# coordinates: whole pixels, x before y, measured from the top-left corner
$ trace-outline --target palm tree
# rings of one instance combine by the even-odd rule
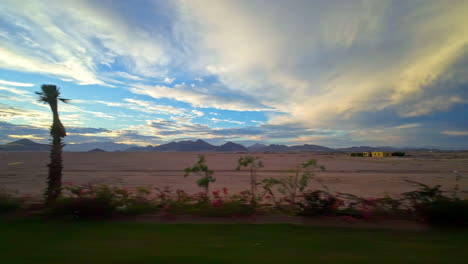
[[[60,195],[61,189],[62,167],[63,169],[62,160],[62,149],[64,145],[62,139],[62,138],[66,136],[66,131],[59,118],[58,109],[58,100],[66,103],[70,101],[67,99],[61,98],[59,88],[55,85],[45,84],[41,86],[41,91],[35,93],[39,96],[38,100],[39,102],[48,103],[53,114],[53,123],[50,130],[50,133],[52,137],[52,142],[50,156],[50,162],[48,165],[49,169],[49,173],[47,181],[47,188],[44,193],[47,205],[54,201]]]

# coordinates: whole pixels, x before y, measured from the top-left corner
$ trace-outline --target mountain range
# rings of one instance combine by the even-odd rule
[[[368,146],[357,146],[345,148],[339,148],[335,149],[317,145],[312,145],[308,144],[291,146],[274,144],[268,145],[257,143],[248,147],[232,142],[228,142],[220,146],[211,145],[205,141],[199,139],[195,141],[189,140],[169,143],[156,146],[149,145],[144,147],[110,142],[82,143],[80,144],[69,144],[64,147],[64,151],[75,151],[82,152],[86,151],[93,152],[113,151],[138,152],[209,152],[213,151],[224,152],[353,152],[376,151],[420,150],[421,151],[435,150],[437,149],[409,148],[395,148],[387,146],[372,147]],[[34,142],[28,139],[21,139],[4,145],[0,145],[0,151],[49,151],[51,147],[47,144],[42,144]]]
[[[46,144],[42,144],[34,142],[28,139],[22,139],[8,143],[4,145],[0,145],[0,151],[48,151],[50,150],[50,146]]]

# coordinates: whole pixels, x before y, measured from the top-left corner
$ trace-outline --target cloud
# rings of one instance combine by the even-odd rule
[[[80,127],[67,127],[67,131],[68,133],[85,134],[91,134],[107,132],[111,132],[110,130],[103,128],[98,128]]]
[[[406,117],[413,117],[430,114],[435,111],[441,111],[450,109],[453,105],[457,104],[468,103],[468,100],[465,100],[458,96],[448,96],[442,95],[444,96],[437,96],[437,97],[419,101],[413,105],[408,106],[404,108],[401,112],[401,116]]]
[[[230,123],[241,125],[245,124],[245,122],[238,121],[227,119],[210,118],[209,120],[215,123],[221,122]]]
[[[345,2],[337,0],[321,1],[213,1],[205,5],[190,1],[147,1],[137,4],[125,1],[40,1],[26,4],[22,1],[5,0],[0,11],[0,68],[35,73],[77,83],[127,87],[135,96],[119,95],[118,102],[95,101],[108,106],[125,108],[148,114],[164,115],[172,128],[158,129],[141,123],[146,137],[159,130],[161,137],[184,136],[180,131],[188,131],[186,136],[229,137],[255,137],[277,142],[336,139],[340,142],[394,142],[404,144],[420,138],[430,142],[438,137],[449,140],[438,131],[464,131],[457,122],[468,103],[468,30],[468,2],[462,0],[444,1],[374,1],[360,0]],[[44,111],[34,110],[38,104],[19,89],[34,84],[0,80],[2,94],[0,108],[0,120],[46,127],[50,125],[50,112],[47,105],[42,106]],[[238,111],[257,111],[267,121],[254,127],[232,120],[226,111],[220,111],[214,122],[231,121],[243,126],[245,130],[220,130],[201,124],[191,124],[192,120],[203,115],[202,111],[192,109],[179,101],[203,109],[211,108]],[[73,126],[83,126],[97,117],[119,122],[120,117],[131,117],[132,113],[115,113],[71,105],[60,107],[63,119]],[[139,113],[139,122],[152,118]],[[140,100],[147,96],[161,100]]]
[[[0,80],[0,84],[5,85],[13,86],[24,87],[30,87],[34,86],[34,84],[28,83],[14,82],[10,81]]]
[[[130,90],[132,93],[150,96],[154,98],[167,98],[188,103],[195,107],[204,108],[212,108],[239,111],[268,111],[273,110],[272,108],[265,106],[255,100],[238,94],[224,95],[211,92],[219,87],[198,88],[197,86],[195,89],[184,84],[177,84],[172,87],[157,85],[153,86],[143,85],[134,85]]]
[[[42,140],[46,138],[42,137],[41,137],[33,135],[7,135],[8,137],[16,139],[23,139],[38,140]]]
[[[155,143],[160,142],[160,137],[153,135],[141,135],[138,131],[126,129],[118,130],[110,130],[102,128],[80,127],[66,127],[68,134],[64,142],[74,144],[78,143],[107,142],[111,141],[129,144],[147,144],[152,142]],[[48,129],[40,127],[28,125],[19,125],[0,121],[0,143],[6,143],[11,141],[11,139],[21,138],[25,138],[38,141],[43,143],[47,143],[47,141],[50,137]]]
[[[468,131],[442,131],[441,134],[451,136],[468,136]]]
[[[192,110],[191,113],[192,113],[198,117],[204,116],[204,113],[200,111],[196,110]]]
[[[0,62],[2,68],[53,75],[65,79],[70,79],[80,84],[91,84],[106,85],[103,75],[114,66],[126,68],[130,73],[117,73],[120,77],[134,80],[138,80],[134,74],[149,77],[157,76],[164,78],[167,72],[166,65],[177,58],[176,47],[171,40],[171,30],[166,27],[171,25],[170,21],[165,21],[163,16],[155,23],[148,24],[149,20],[156,18],[155,13],[156,7],[148,6],[144,9],[138,10],[139,6],[124,2],[117,4],[104,2],[84,1],[68,1],[64,3],[56,1],[44,1],[26,4],[22,2],[6,0],[2,6],[0,13],[0,23],[4,24],[3,33],[0,37],[2,41],[0,47]],[[172,13],[171,5],[166,5],[165,12]],[[129,10],[138,11],[134,16]]]
[[[102,101],[98,100],[92,102],[106,105],[106,106],[123,108],[150,114],[162,114],[171,116],[178,115],[188,117],[200,116],[204,114],[200,111],[194,110],[189,111],[188,109],[175,107],[170,105],[157,104],[153,102],[129,98],[124,98],[122,102],[116,102]]]
[[[188,110],[187,110],[183,108],[177,108],[170,105],[161,105],[155,104],[152,102],[127,98],[123,100],[129,104],[125,104],[129,109],[137,110],[148,113],[157,113],[169,115],[188,115]]]
[[[378,111],[384,109],[398,109],[408,103],[423,99],[432,85],[442,79],[460,83],[467,82],[466,73],[468,66],[454,70],[454,66],[467,55],[468,34],[466,30],[468,6],[467,1],[453,1],[449,4],[443,1],[432,1],[419,2],[365,1],[296,1],[292,2],[274,1],[267,4],[260,1],[215,1],[207,5],[199,5],[192,1],[180,1],[198,23],[199,27],[190,27],[191,32],[199,37],[200,60],[196,63],[209,74],[217,75],[222,84],[236,91],[249,94],[260,102],[288,114],[271,116],[270,123],[301,122],[309,126],[326,125],[340,117],[348,118],[366,111]],[[450,100],[443,105],[427,102],[411,111],[402,113],[403,117],[426,114],[447,109],[467,99]],[[435,95],[451,97],[457,92],[450,87],[439,87]]]
[[[6,91],[10,93],[13,93],[19,95],[23,95],[31,93],[29,92],[13,88],[5,87],[0,87],[0,90]]]
[[[126,79],[136,81],[143,81],[144,79],[138,76],[130,74],[126,72],[113,72],[112,75]]]
[[[175,78],[173,78],[165,77],[163,81],[163,83],[170,84],[174,82],[175,80]]]

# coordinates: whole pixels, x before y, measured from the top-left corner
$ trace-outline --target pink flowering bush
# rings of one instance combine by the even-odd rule
[[[49,214],[59,216],[67,216],[78,219],[97,219],[108,218],[118,214],[136,214],[152,212],[158,210],[149,197],[151,192],[148,188],[140,187],[135,190],[131,190],[125,187],[116,187],[104,185],[66,185],[63,189],[63,194],[49,209]]]
[[[64,187],[62,195],[49,209],[49,215],[62,216],[67,216],[76,219],[101,219],[123,214],[132,215],[150,213],[158,213],[164,217],[180,214],[188,214],[204,216],[235,216],[252,215],[255,211],[251,202],[252,198],[250,192],[243,192],[233,195],[229,195],[228,189],[214,190],[208,195],[204,192],[199,192],[191,195],[183,190],[176,189],[175,191],[168,187],[162,188],[156,188],[140,187],[133,189],[121,187],[102,185],[68,185]]]

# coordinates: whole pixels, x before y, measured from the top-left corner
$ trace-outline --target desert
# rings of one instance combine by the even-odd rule
[[[315,172],[315,178],[319,180],[333,192],[344,192],[366,197],[396,196],[404,192],[414,190],[415,186],[405,180],[420,182],[430,186],[442,185],[444,190],[452,190],[455,186],[457,173],[462,176],[458,183],[461,190],[466,190],[468,186],[468,152],[410,152],[407,157],[365,158],[361,157],[351,157],[346,153],[248,153],[261,158],[265,167],[258,170],[259,180],[269,177],[283,177],[288,175],[288,170],[293,169],[299,164],[310,159],[316,159],[318,164],[325,166],[326,170]],[[196,176],[184,177],[183,169],[192,165],[200,154],[205,155],[210,169],[214,170],[215,181],[211,186],[212,191],[226,187],[233,193],[249,189],[249,174],[247,170],[235,171],[238,158],[247,153],[183,152],[64,152],[63,157],[64,166],[63,182],[69,184],[101,184],[123,186],[134,188],[138,186],[167,187],[184,190],[191,193],[201,191],[195,183]],[[0,184],[2,188],[16,191],[20,194],[40,198],[46,185],[48,156],[48,152],[0,152]],[[313,189],[324,188],[314,180],[309,187]],[[463,196],[467,197],[466,191]]]

